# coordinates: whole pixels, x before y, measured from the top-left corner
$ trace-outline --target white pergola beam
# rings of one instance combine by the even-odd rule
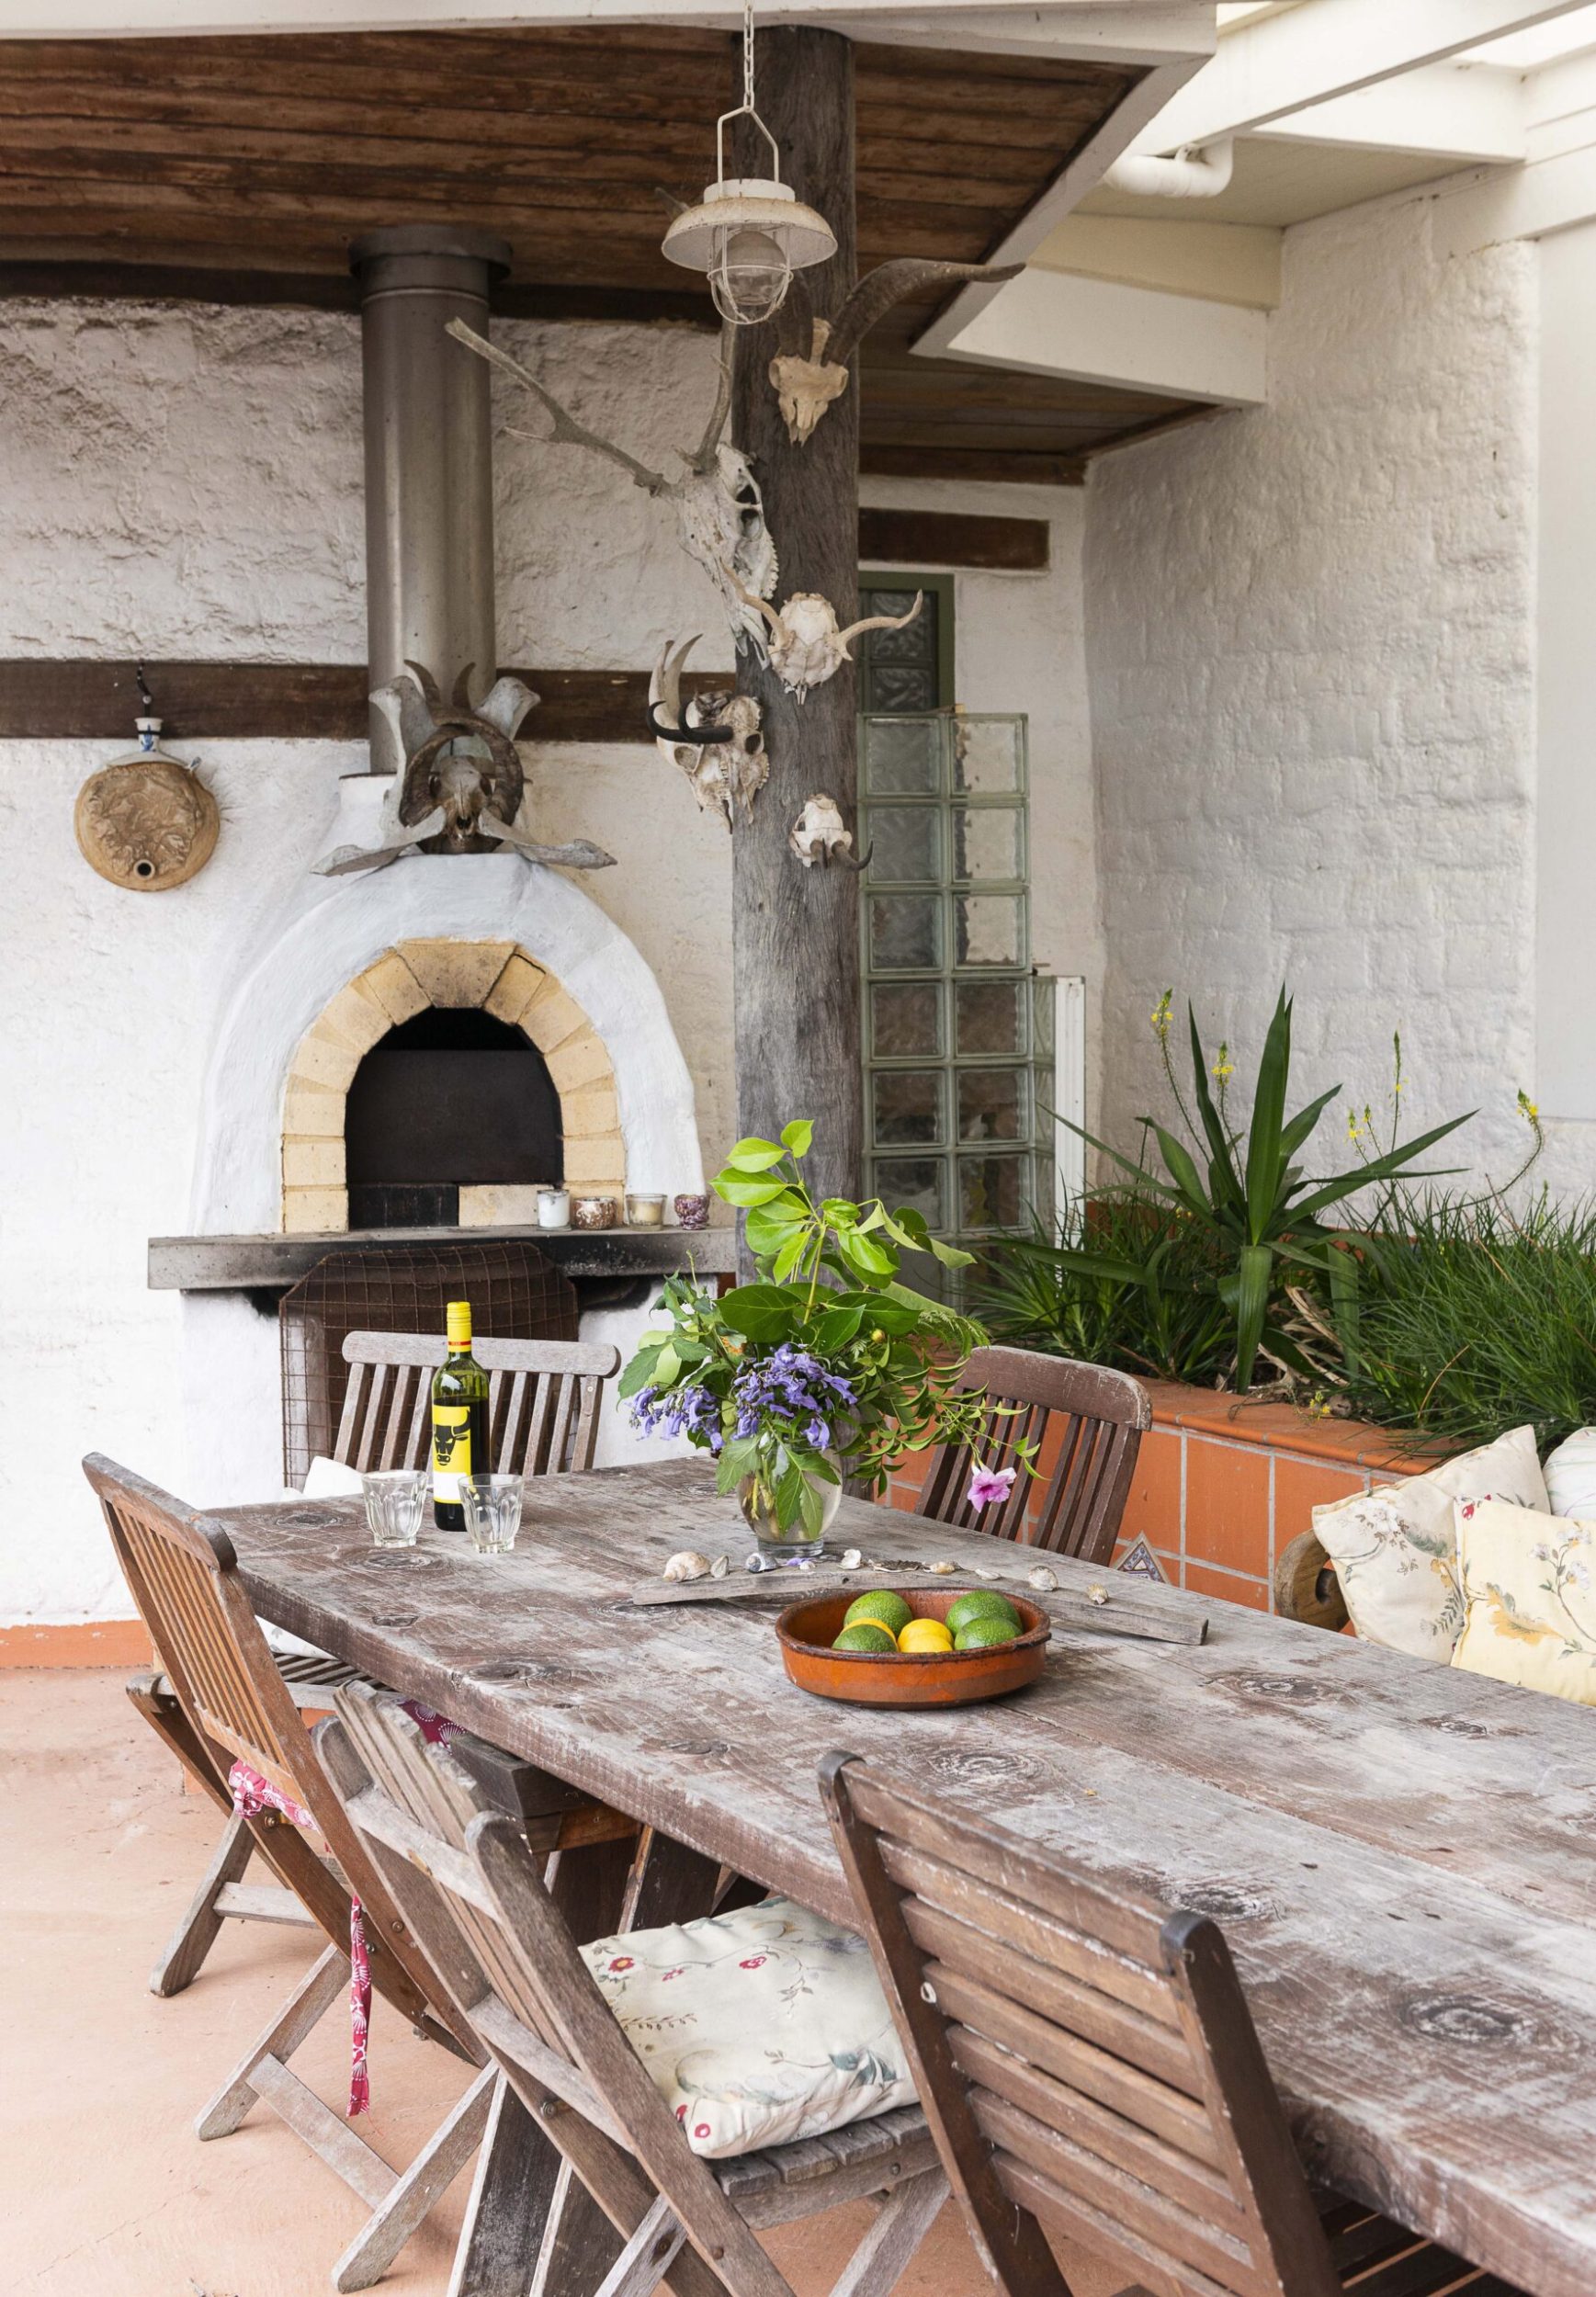
[[[1455,160],[1460,164],[1474,163],[1506,164],[1523,160],[1527,150],[1523,84],[1517,74],[1488,67],[1472,68],[1444,62],[1424,65],[1395,77],[1265,122],[1251,132],[1257,141],[1317,143]]]
[[[999,290],[947,346],[953,356],[974,363],[1062,377],[1183,400],[1196,399],[1235,407],[1261,404],[1266,396],[1267,314],[1263,311],[1036,267]]]
[[[271,34],[641,24],[731,29],[741,24],[741,0],[2,0],[0,35],[7,39],[130,38],[236,33]],[[1038,0],[1024,9],[1002,0],[759,0],[758,21],[832,24],[857,38],[988,51],[1026,52],[1154,67],[1173,58],[1211,53],[1214,45],[1212,0]]]
[[[1445,60],[1481,43],[1571,13],[1586,0],[1312,0],[1280,16],[1242,24],[1220,40],[1213,60],[1177,94],[1132,147],[1138,153],[1158,154],[1257,130],[1303,110]]]

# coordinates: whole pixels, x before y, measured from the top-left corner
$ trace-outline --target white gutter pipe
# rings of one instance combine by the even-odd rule
[[[1114,161],[1101,180],[1105,187],[1135,196],[1176,198],[1205,198],[1223,193],[1232,179],[1234,140],[1228,137],[1201,148],[1186,147],[1174,157],[1125,155]]]

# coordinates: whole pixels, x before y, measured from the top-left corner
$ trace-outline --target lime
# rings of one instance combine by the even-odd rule
[[[845,1625],[836,1638],[832,1646],[835,1650],[879,1653],[892,1653],[897,1647],[891,1632],[874,1619],[866,1618]]]
[[[866,1592],[852,1601],[845,1614],[844,1626],[851,1625],[863,1619],[873,1619],[882,1623],[894,1637],[913,1615],[910,1606],[903,1597],[893,1590],[877,1590]]]
[[[994,1613],[982,1613],[970,1618],[956,1635],[954,1648],[960,1652],[996,1647],[1013,1643],[1019,1631],[1016,1624]]]
[[[956,1638],[966,1624],[979,1617],[992,1616],[1006,1622],[1015,1635],[1020,1631],[1020,1616],[1008,1598],[992,1589],[979,1589],[962,1593],[953,1602],[946,1615],[946,1623]]]
[[[945,1653],[953,1649],[953,1638],[946,1626],[935,1619],[918,1617],[911,1619],[899,1634],[897,1648],[901,1652],[911,1654]]]

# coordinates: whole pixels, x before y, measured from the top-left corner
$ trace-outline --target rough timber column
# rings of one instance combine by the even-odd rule
[[[809,795],[833,796],[852,827],[856,789],[856,676],[849,664],[800,702],[741,647],[737,685],[761,701],[772,770],[750,821],[734,830],[734,981],[739,1129],[772,1137],[784,1120],[808,1115],[817,1122],[810,1182],[818,1194],[856,1194],[860,1177],[862,1108],[858,876],[843,867],[800,866],[787,839]],[[768,374],[780,321],[737,330],[730,438],[752,456],[781,563],[776,604],[796,591],[821,593],[845,626],[856,614],[859,406],[856,379],[830,409],[805,447],[790,445]],[[850,40],[828,29],[780,28],[760,33],[757,52],[759,110],[780,145],[784,178],[831,223],[838,254],[805,274],[818,312],[835,311],[854,282],[855,264],[854,63]],[[738,143],[738,166],[761,174],[753,147]]]

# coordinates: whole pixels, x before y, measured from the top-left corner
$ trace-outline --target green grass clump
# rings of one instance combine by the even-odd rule
[[[1495,1200],[1406,1200],[1377,1243],[1377,1268],[1363,1286],[1356,1361],[1345,1370],[1346,1394],[1360,1415],[1453,1442],[1481,1444],[1513,1425],[1534,1422],[1543,1452],[1581,1425],[1596,1424],[1596,1205],[1558,1205],[1543,1193],[1527,1213],[1514,1216]]]

